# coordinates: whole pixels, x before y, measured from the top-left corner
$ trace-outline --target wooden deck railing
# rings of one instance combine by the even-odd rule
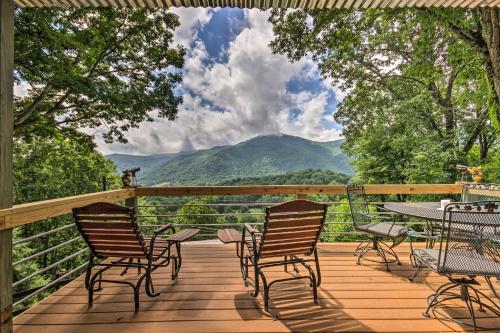
[[[229,196],[287,195],[296,195],[301,198],[310,195],[346,195],[344,185],[261,185],[259,186],[198,186],[176,187],[134,187],[30,203],[12,206],[12,208],[0,210],[0,230],[10,230],[14,228],[70,213],[72,208],[86,205],[96,202],[124,202],[130,206],[137,206],[139,213],[139,221],[144,228],[146,233],[158,223],[168,220],[176,224],[176,219],[183,217],[217,216],[222,221],[229,216],[256,215],[263,215],[256,212],[237,212],[210,214],[190,214],[180,215],[176,212],[172,213],[171,207],[168,213],[151,212],[151,207],[137,205],[137,197],[166,197]],[[464,187],[460,184],[368,184],[365,192],[370,195],[389,195],[394,194],[417,195],[454,195],[458,198]],[[55,269],[60,265],[68,264],[68,261],[86,254],[85,245],[80,241],[75,229],[72,236],[39,252],[13,262],[10,257],[10,265],[16,265],[27,262],[47,253],[65,248],[71,248],[71,254],[47,266],[36,272],[31,272],[26,276],[17,279],[14,283],[14,287],[50,270]],[[84,264],[80,264],[75,268],[66,269],[65,273],[41,288],[29,294],[22,295],[13,305],[19,305],[28,300],[35,295],[50,288],[82,271]],[[15,240],[9,244],[0,244],[3,247],[14,247],[62,232],[66,232],[74,227],[69,218],[66,224],[38,234]],[[235,223],[214,223],[216,224],[196,225],[202,229],[201,237],[205,239],[214,236],[216,228],[235,226]],[[259,202],[240,202],[236,203],[220,202],[215,202],[208,205],[215,207],[225,207],[233,205],[252,207],[263,207],[267,203]],[[337,200],[326,202],[333,207],[347,204]],[[12,285],[1,289],[0,293],[12,293]],[[335,222],[331,220],[327,225],[347,224],[347,222]],[[329,216],[348,214],[344,212],[336,212],[332,211]],[[9,313],[2,313],[3,320],[9,319]],[[170,205],[156,205],[155,208],[166,207]],[[170,206],[181,206],[181,204],[171,204]],[[190,224],[183,224],[186,228]]]
[[[27,224],[70,213],[72,208],[102,201],[107,202],[114,202],[134,197],[151,196],[210,196],[214,195],[221,196],[254,195],[290,194],[301,195],[319,194],[324,195],[345,195],[345,189],[343,185],[257,185],[255,186],[194,186],[172,187],[132,187],[124,189],[114,190],[55,199],[16,205],[11,208],[0,210],[0,230],[8,229]],[[462,194],[462,184],[368,184],[366,188],[366,193],[375,195],[406,194]]]

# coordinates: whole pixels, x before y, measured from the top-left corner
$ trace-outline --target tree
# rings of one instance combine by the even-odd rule
[[[460,39],[475,49],[482,57],[488,80],[488,85],[489,99],[492,104],[490,108],[490,115],[495,124],[497,129],[500,129],[500,24],[500,9],[484,7],[473,10],[448,10],[434,8],[422,9],[430,16],[436,19],[436,24],[441,24],[451,29],[456,35]]]
[[[177,212],[178,217],[176,223],[183,224],[214,224],[219,223],[219,219],[217,215],[218,214],[217,210],[210,206],[206,205],[211,198],[205,197],[204,198],[196,199],[190,201],[182,206]]]
[[[53,138],[33,139],[29,141],[16,140],[14,147],[14,199],[16,203],[22,203],[55,198],[98,191],[102,190],[102,177],[106,177],[109,188],[118,188],[120,181],[115,171],[115,166],[101,154],[86,145],[81,145],[77,142],[63,138],[59,135]],[[14,282],[67,257],[84,247],[82,239],[17,265],[14,270]],[[68,228],[44,237],[14,245],[14,262],[70,240],[78,235],[76,228]],[[45,272],[19,285],[15,289],[16,293],[24,290],[41,286],[66,273],[84,262],[87,258],[85,253]],[[24,225],[15,229],[14,234],[15,239],[24,239],[74,222],[69,214],[59,217]],[[44,297],[49,290],[28,301],[33,302]]]
[[[119,10],[107,8],[96,9],[92,8],[66,9],[51,8],[34,10],[17,9],[15,15],[15,84],[27,87],[27,95],[15,99],[15,136],[28,138],[31,134],[50,136],[61,132],[73,138],[88,138],[77,129],[105,127],[104,139],[109,142],[115,139],[126,143],[124,132],[144,121],[153,121],[155,115],[173,120],[183,99],[174,93],[175,86],[183,79],[180,70],[183,65],[184,50],[181,46],[171,47],[173,31],[179,24],[177,16],[161,9],[127,9]]]
[[[360,181],[406,182],[410,181],[452,181],[455,174],[454,164],[465,161],[468,153],[477,141],[481,142],[482,155],[486,157],[489,149],[498,137],[488,117],[491,110],[491,101],[487,95],[489,81],[485,72],[483,56],[473,47],[465,42],[446,26],[436,24],[435,18],[422,11],[405,9],[401,10],[369,10],[361,12],[350,10],[334,11],[320,10],[287,12],[275,9],[270,19],[276,36],[271,45],[273,51],[285,54],[292,60],[297,60],[309,53],[318,63],[323,76],[334,79],[347,94],[335,115],[335,119],[344,126],[345,148],[354,157]],[[422,164],[422,160],[434,162]]]

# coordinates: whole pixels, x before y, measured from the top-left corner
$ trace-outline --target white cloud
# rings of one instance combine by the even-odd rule
[[[191,42],[197,38],[197,31],[208,23],[209,23],[216,9],[198,8],[181,8],[171,7],[170,11],[179,16],[180,26],[175,30],[174,35],[174,42],[182,45],[189,48]]]
[[[291,64],[284,55],[273,55],[268,45],[273,37],[271,25],[267,20],[269,14],[258,10],[245,10],[245,27],[229,44],[224,51],[227,56],[227,63],[213,63],[202,40],[198,36],[198,30],[210,21],[214,11],[182,8],[173,10],[180,16],[182,26],[175,34],[175,39],[187,47],[188,53],[185,60],[183,86],[185,90],[184,101],[177,118],[173,123],[162,118],[152,123],[143,123],[139,129],[131,129],[128,134],[129,144],[123,145],[116,143],[107,146],[98,138],[100,148],[104,153],[121,152],[146,154],[205,148],[220,145],[237,143],[258,135],[282,133],[300,136],[317,141],[327,141],[339,138],[341,132],[324,125],[333,121],[331,113],[324,114],[328,104],[328,96],[337,91],[332,86],[330,81],[322,81],[322,91],[313,93],[308,91],[293,93],[287,92],[287,84],[292,80],[318,78],[318,69],[310,57]],[[294,117],[289,117],[292,109],[301,111]]]

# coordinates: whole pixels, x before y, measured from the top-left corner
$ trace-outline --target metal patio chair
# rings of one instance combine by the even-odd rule
[[[452,203],[446,206],[442,223],[438,249],[412,249],[412,253],[415,259],[419,264],[419,270],[426,267],[439,274],[447,277],[449,282],[439,287],[435,293],[428,297],[428,306],[423,316],[430,317],[429,312],[447,300],[461,299],[465,302],[470,313],[475,333],[477,326],[474,308],[474,304],[478,305],[480,310],[487,308],[500,317],[500,303],[494,301],[483,292],[476,287],[480,284],[475,279],[480,276],[487,277],[500,277],[500,212],[499,207],[500,201],[487,201],[472,203]],[[459,322],[458,320],[445,316],[449,319]]]
[[[167,267],[172,261],[172,279],[176,278],[182,265],[181,248],[181,243],[197,234],[199,229],[186,229],[176,233],[171,224],[163,225],[154,232],[152,237],[143,237],[138,227],[136,209],[102,202],[78,208],[73,208],[73,217],[79,231],[90,249],[90,254],[85,279],[85,286],[88,291],[88,306],[92,306],[94,292],[102,290],[102,282],[129,285],[134,289],[134,297],[135,311],[139,310],[139,292],[141,284],[145,280],[145,288],[148,296],[153,297],[160,295],[154,289],[151,273],[159,267]],[[103,278],[103,273],[112,267],[123,267],[122,275],[126,273],[129,267],[137,268],[139,276],[136,284],[123,280],[112,280]],[[93,267],[102,267],[96,273],[92,274]],[[162,237],[168,230],[173,233],[166,237]],[[175,244],[176,254],[172,253],[171,248]],[[98,288],[94,287],[98,283]]]
[[[499,200],[500,196],[500,184],[480,184],[470,183],[468,184],[464,184],[462,189],[461,202],[471,202],[488,201],[492,201]],[[495,286],[491,279],[493,277],[485,277],[485,279],[488,284],[490,288],[494,293],[497,298],[499,295],[495,288]],[[500,281],[500,276],[495,279]]]
[[[407,230],[405,226],[396,225],[390,217],[374,215],[369,212],[368,205],[363,185],[351,184],[353,185],[346,185],[346,189],[348,197],[353,224],[356,231],[370,235],[371,239],[360,243],[354,251],[354,255],[358,257],[357,261],[358,265],[363,260],[385,264],[386,271],[390,271],[389,264],[395,262],[400,265],[399,259],[393,248],[405,240],[407,236]],[[367,255],[374,251],[380,259],[367,258]],[[389,239],[393,242],[390,246],[383,241],[385,239]]]
[[[255,277],[255,289],[251,296],[257,297],[259,293],[259,277],[263,281],[265,311],[269,311],[269,291],[271,287],[275,283],[300,279],[309,279],[312,288],[315,303],[317,303],[317,288],[321,283],[321,275],[318,254],[316,246],[321,232],[326,219],[327,205],[304,200],[295,200],[285,203],[265,208],[265,221],[262,233],[249,224],[245,224],[242,235],[242,243],[240,256],[240,263],[244,281],[248,276],[249,265],[253,265]],[[292,265],[294,269],[298,274],[297,263],[302,265],[309,271],[309,276],[295,276],[288,278],[279,279],[268,282],[263,270],[270,267],[284,266],[285,271],[288,271],[288,265]],[[315,264],[316,274],[308,263],[310,262]],[[244,253],[247,248],[248,256]]]

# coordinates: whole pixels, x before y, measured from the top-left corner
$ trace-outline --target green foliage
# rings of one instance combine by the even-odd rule
[[[239,178],[234,179],[220,183],[220,185],[282,185],[305,184],[316,184],[320,185],[325,184],[347,184],[350,178],[350,176],[340,173],[329,171],[308,169],[300,171],[288,173],[281,175],[272,175],[259,177]]]
[[[95,128],[105,126],[109,129],[103,136],[110,143],[114,138],[126,143],[124,132],[144,121],[153,121],[153,110],[155,116],[174,119],[182,99],[174,93],[174,87],[183,80],[180,70],[183,65],[184,48],[178,46],[172,49],[173,31],[179,24],[177,16],[162,9],[128,9],[118,10],[110,8],[48,8],[35,10],[27,9],[17,9],[15,15],[15,79],[17,84],[27,85],[27,95],[15,100],[15,129],[17,137],[28,137],[34,134],[50,137],[61,131],[75,138],[89,140],[87,136],[77,130],[81,128]]]
[[[498,145],[491,149],[486,159],[481,160],[479,153],[479,147],[477,146],[474,147],[469,154],[468,159],[468,165],[473,166],[481,166],[484,176],[484,181],[488,183],[493,183],[500,184],[500,146]]]
[[[102,176],[107,177],[109,188],[118,188],[119,178],[116,174],[114,165],[101,154],[90,148],[71,140],[56,137],[51,139],[35,139],[28,141],[15,140],[14,151],[14,198],[16,203],[22,203],[43,200],[99,191],[102,189]],[[84,248],[83,241],[78,241],[15,266],[14,271],[14,282],[50,265],[72,254],[78,250]],[[76,229],[70,228],[44,237],[14,246],[14,261],[30,256],[78,236]],[[81,264],[87,259],[83,256],[77,256],[64,264],[51,269],[16,287],[14,292],[18,293],[28,289],[39,287],[66,273]],[[69,214],[16,228],[14,234],[15,239],[21,239],[42,233],[73,222]],[[25,305],[35,302],[52,290],[48,290],[37,297],[31,299]]]
[[[37,139],[27,142],[16,140],[14,147],[14,202],[23,203],[99,191],[102,190],[102,177],[106,177],[108,184],[108,188],[117,188],[120,183],[114,165],[101,154],[89,147],[68,139],[55,138],[51,139]]]
[[[205,198],[195,199],[190,201],[182,206],[177,212],[178,217],[177,217],[175,222],[181,224],[215,224],[220,223],[219,217],[214,215],[197,216],[193,216],[190,214],[218,214],[217,210],[210,206],[206,205],[212,199],[208,197],[203,197]]]
[[[274,52],[287,55],[290,60],[297,60],[309,54],[317,61],[323,76],[331,78],[347,94],[334,116],[337,122],[342,125],[345,138],[344,148],[353,158],[358,182],[391,183],[424,182],[451,182],[456,179],[455,164],[464,163],[470,150],[479,142],[483,160],[498,139],[498,135],[488,119],[492,107],[488,77],[485,73],[485,55],[476,47],[456,34],[448,25],[437,23],[437,18],[425,10],[367,10],[363,11],[347,10],[331,11],[327,10],[293,11],[274,10],[271,17],[275,38],[270,44]],[[464,21],[464,29],[475,28],[478,18],[473,15]],[[461,16],[461,11],[449,11],[450,17]]]

